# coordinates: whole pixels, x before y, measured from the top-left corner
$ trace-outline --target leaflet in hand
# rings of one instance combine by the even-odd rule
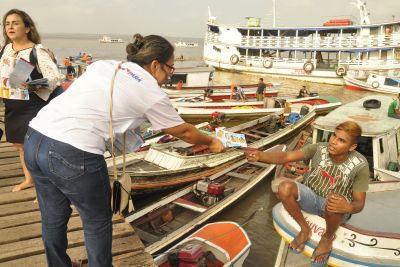
[[[1,81],[0,93],[0,97],[3,98],[17,100],[29,100],[29,93],[28,89],[16,88],[11,87],[11,86],[10,82],[8,78],[2,78]]]
[[[244,134],[230,132],[226,131],[224,127],[218,127],[220,128],[216,128],[216,137],[222,142],[225,147],[234,147],[238,148],[243,147],[247,147],[246,139]]]
[[[20,88],[24,87],[22,85],[27,81],[30,76],[30,75],[34,68],[34,65],[25,60],[21,58],[19,58],[16,62],[16,64],[9,76],[9,81],[11,89],[12,88]]]

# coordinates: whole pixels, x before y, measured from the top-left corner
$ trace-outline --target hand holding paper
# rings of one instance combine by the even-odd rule
[[[216,137],[222,142],[225,147],[233,147],[238,148],[243,147],[247,147],[246,139],[244,134],[237,133],[233,133],[225,130],[225,128],[221,127],[217,128],[216,129]]]

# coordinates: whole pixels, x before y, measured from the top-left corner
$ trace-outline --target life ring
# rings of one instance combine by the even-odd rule
[[[373,81],[371,85],[373,88],[378,88],[380,85],[378,81]]]
[[[284,165],[285,169],[286,169],[292,173],[295,173],[301,175],[309,171],[309,169],[307,165],[295,163],[287,163],[285,164]]]
[[[312,62],[308,61],[309,62],[305,62],[303,66],[303,70],[307,73],[311,73],[314,69],[314,64]]]
[[[271,68],[273,66],[273,62],[272,58],[268,58],[270,57],[264,59],[262,65],[263,63],[263,67],[267,68]]]
[[[365,100],[363,103],[363,107],[367,109],[377,109],[381,107],[381,102],[379,100],[375,99],[368,99],[370,100]]]
[[[235,54],[230,57],[230,62],[234,65],[235,65],[239,62],[239,58],[238,55]]]
[[[342,76],[346,75],[347,71],[347,70],[344,66],[340,66],[336,68],[336,73],[337,75],[342,77]]]

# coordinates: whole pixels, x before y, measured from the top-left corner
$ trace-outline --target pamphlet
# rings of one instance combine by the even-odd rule
[[[23,84],[27,81],[30,76],[30,75],[34,68],[34,65],[33,65],[27,61],[21,58],[19,58],[16,62],[16,64],[9,76],[9,81],[11,89],[12,88],[19,88],[23,87]]]
[[[236,148],[247,147],[246,139],[244,134],[230,132],[226,131],[225,127],[219,127],[215,129],[216,135],[217,138],[222,142],[225,147],[234,147]]]
[[[12,88],[10,82],[8,78],[2,78],[1,81],[0,93],[0,97],[3,98],[17,100],[29,100],[29,93],[28,89],[18,88]]]

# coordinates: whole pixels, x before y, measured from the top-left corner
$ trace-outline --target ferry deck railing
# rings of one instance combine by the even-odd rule
[[[395,33],[390,35],[362,36],[316,36],[296,37],[274,36],[244,36],[234,42],[227,43],[225,42],[221,42],[218,34],[208,32],[206,35],[206,42],[214,44],[234,45],[237,46],[258,48],[273,49],[295,49],[344,50],[378,48],[385,48],[400,47],[400,33]]]

